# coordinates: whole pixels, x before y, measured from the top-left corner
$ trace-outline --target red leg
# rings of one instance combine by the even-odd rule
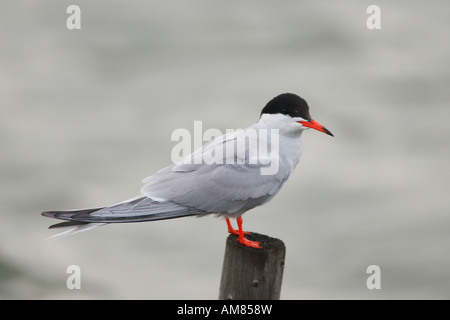
[[[244,236],[244,232],[242,229],[242,224],[243,222],[241,217],[239,217],[235,220],[237,220],[239,231],[239,236],[238,241],[242,244],[249,247],[257,248],[261,248],[263,247],[259,246],[259,242],[255,241],[251,241],[245,238]]]
[[[226,221],[228,228],[228,232],[232,234],[239,235],[239,231],[234,229],[232,226],[232,225],[229,219],[227,218],[226,217]],[[250,235],[249,234],[251,233],[244,231],[243,230],[244,234]]]

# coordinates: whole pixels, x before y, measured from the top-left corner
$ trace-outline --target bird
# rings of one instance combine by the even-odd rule
[[[109,206],[87,209],[63,211],[47,211],[40,213],[46,217],[58,219],[65,221],[49,226],[50,229],[65,227],[73,228],[49,238],[57,238],[81,232],[112,223],[126,223],[162,220],[191,216],[201,216],[213,214],[226,219],[228,233],[237,235],[237,241],[244,246],[261,249],[260,242],[248,240],[249,232],[243,231],[243,222],[242,215],[249,210],[267,203],[277,194],[295,169],[303,153],[303,132],[311,128],[334,137],[330,131],[310,116],[308,104],[304,99],[294,93],[283,93],[270,100],[262,110],[258,121],[246,129],[233,131],[213,139],[184,158],[181,162],[173,164],[144,179],[139,195],[131,199]],[[230,219],[236,219],[238,230],[234,229]]]

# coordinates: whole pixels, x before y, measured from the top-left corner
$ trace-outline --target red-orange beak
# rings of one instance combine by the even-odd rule
[[[297,122],[303,125],[303,126],[315,129],[319,131],[327,134],[334,137],[334,135],[327,129],[319,123],[316,121],[312,119],[308,120],[310,121],[299,121]]]

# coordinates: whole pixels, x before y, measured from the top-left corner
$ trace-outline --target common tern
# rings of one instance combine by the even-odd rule
[[[225,218],[229,233],[238,235],[238,241],[243,245],[261,249],[260,242],[248,240],[245,235],[249,233],[242,230],[242,215],[247,211],[268,202],[278,193],[297,165],[303,152],[303,143],[302,132],[311,128],[332,136],[331,132],[319,123],[311,118],[307,102],[296,94],[284,93],[270,100],[262,110],[258,123],[243,130],[237,131],[215,138],[185,158],[180,163],[171,165],[143,180],[144,185],[139,196],[114,205],[100,208],[64,211],[46,211],[41,215],[66,221],[50,226],[50,228],[69,227],[73,228],[53,237],[68,235],[91,229],[105,224],[162,220],[190,216],[200,216],[215,214]],[[238,230],[233,228],[229,218],[237,219]]]

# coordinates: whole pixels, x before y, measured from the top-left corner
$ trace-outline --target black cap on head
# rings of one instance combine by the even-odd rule
[[[306,101],[300,97],[294,94],[288,93],[283,94],[279,95],[269,101],[260,114],[279,114],[277,113],[288,115],[292,117],[300,117],[306,120],[310,120],[309,107]]]

